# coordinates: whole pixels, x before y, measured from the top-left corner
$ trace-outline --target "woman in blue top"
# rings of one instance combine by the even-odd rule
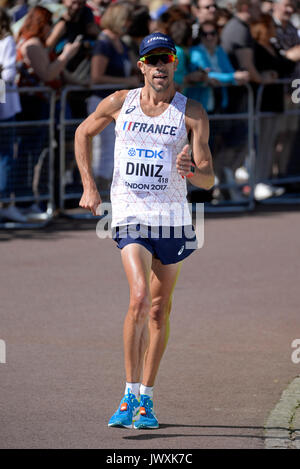
[[[208,72],[208,77],[210,80],[210,84],[239,84],[248,81],[249,77],[249,73],[245,71],[235,71],[232,66],[226,53],[222,47],[218,45],[219,39],[216,23],[210,21],[206,21],[201,25],[200,32],[201,44],[191,47],[190,52],[190,61],[192,70],[200,67]],[[201,102],[207,112],[214,112],[226,109],[228,102],[228,97],[226,88],[222,87],[220,91],[211,87],[202,85],[188,89],[188,97]]]
[[[195,66],[193,71],[190,70],[190,58],[189,53],[192,42],[192,22],[188,19],[180,19],[171,24],[168,30],[168,35],[172,38],[176,45],[176,54],[178,58],[178,65],[174,75],[174,81],[178,90],[184,94],[186,86],[206,81],[207,79],[207,75],[205,71],[200,68],[195,69]]]

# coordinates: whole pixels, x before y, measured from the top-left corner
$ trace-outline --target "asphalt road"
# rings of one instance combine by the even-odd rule
[[[291,342],[300,336],[299,289],[300,213],[294,209],[286,212],[276,209],[259,211],[247,216],[206,217],[204,247],[185,260],[174,295],[170,340],[158,375],[154,397],[160,428],[154,431],[140,431],[106,427],[108,420],[116,408],[124,390],[124,373],[122,347],[122,328],[128,300],[127,282],[121,266],[120,254],[113,241],[98,239],[95,233],[95,223],[58,219],[45,230],[0,232],[0,298],[1,320],[0,337],[6,344],[6,363],[0,363],[0,448],[153,448],[264,448],[264,423],[289,382],[300,373],[300,366],[291,361]]]

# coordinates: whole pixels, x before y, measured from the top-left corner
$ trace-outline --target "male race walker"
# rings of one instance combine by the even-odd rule
[[[116,91],[101,102],[95,111],[77,128],[75,135],[75,154],[83,185],[83,193],[79,206],[90,210],[95,216],[101,200],[91,169],[91,139],[105,128],[114,119],[116,123],[116,133],[113,182],[111,187],[112,225],[115,241],[120,249],[123,266],[129,283],[130,295],[129,307],[124,323],[123,335],[126,378],[125,393],[118,408],[109,421],[108,425],[130,428],[158,428],[159,424],[153,409],[153,388],[158,370],[168,339],[172,295],[183,260],[195,250],[186,248],[186,241],[195,238],[187,201],[186,176],[193,185],[208,190],[215,184],[211,153],[208,145],[209,133],[208,118],[200,103],[188,99],[176,91],[173,78],[178,62],[175,45],[172,39],[163,33],[155,32],[144,38],[140,46],[140,58],[137,65],[144,77],[144,87],[136,89]]]

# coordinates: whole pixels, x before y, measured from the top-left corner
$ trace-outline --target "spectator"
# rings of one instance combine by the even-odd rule
[[[92,11],[94,17],[94,21],[100,28],[101,19],[106,9],[109,5],[115,1],[116,0],[87,0],[85,5]]]
[[[200,26],[206,21],[216,21],[217,17],[217,12],[218,8],[216,0],[194,0],[194,9],[193,7],[194,14],[197,19]]]
[[[274,43],[275,47],[279,50],[282,55],[294,62],[295,66],[293,71],[290,75],[291,79],[300,77],[300,38],[297,30],[291,22],[291,18],[296,9],[296,4],[295,0],[277,0],[274,4],[273,18],[276,26],[276,39]],[[280,133],[277,158],[279,166],[279,172],[281,176],[292,175],[300,175],[299,147],[300,144],[299,129],[300,124],[298,116],[290,116],[286,115],[282,121]],[[287,110],[296,109],[296,104],[290,100],[291,92],[289,89],[285,99],[285,106]],[[293,190],[292,185],[287,188]],[[299,186],[294,188],[299,191]]]
[[[235,69],[246,70],[250,73],[250,81],[258,83],[266,83],[273,80],[273,76],[266,73],[261,75],[255,67],[253,59],[253,48],[254,44],[249,25],[251,21],[255,21],[260,16],[260,11],[257,3],[252,0],[237,0],[236,7],[236,13],[226,24],[222,31],[221,40],[222,46],[229,56],[230,61]]]
[[[177,0],[177,5],[179,6],[191,16],[192,14],[192,6],[193,0]]]
[[[173,1],[171,0],[167,0],[163,2],[162,3],[156,10],[151,13],[151,16],[153,20],[158,20],[161,16],[164,13],[173,5]]]
[[[219,35],[221,35],[222,31],[224,27],[227,23],[232,17],[233,15],[229,9],[225,8],[218,8],[217,13],[216,19],[217,27]]]
[[[95,44],[91,64],[91,83],[95,85],[103,85],[108,84],[124,85],[127,87],[135,87],[139,85],[140,81],[137,76],[132,76],[132,66],[129,56],[127,47],[121,38],[127,31],[131,24],[130,20],[134,7],[126,3],[115,3],[108,7],[103,16],[101,23],[103,30]],[[114,131],[115,127],[114,123],[110,123],[101,134],[93,139],[93,168],[96,180],[104,197],[108,190],[111,182],[113,170],[114,136]],[[88,100],[88,114],[94,112],[99,102],[112,92],[103,90],[93,94]]]
[[[185,9],[180,6],[176,5],[173,5],[164,12],[160,17],[157,22],[156,30],[157,30],[165,34],[169,35],[170,26],[176,21],[181,20],[190,20],[190,15]]]
[[[94,41],[97,37],[100,31],[100,30],[94,20],[94,16],[90,8],[85,5],[85,0],[63,0],[63,3],[66,8],[66,12],[62,16],[55,25],[47,38],[46,45],[51,48],[55,48],[56,53],[60,54],[65,44],[69,43],[73,43],[76,39],[81,38],[81,46],[72,60],[68,63],[67,68],[70,72],[74,72],[81,62],[87,58],[91,45],[90,41]]]
[[[194,0],[194,5],[192,9],[194,16],[196,21],[194,22],[193,29],[193,38],[195,39],[194,44],[197,44],[197,38],[199,38],[199,29],[204,21],[211,21],[215,22],[217,19],[217,9],[218,9],[216,0]]]
[[[256,69],[254,61],[254,41],[251,35],[249,24],[258,18],[261,12],[258,4],[256,0],[237,0],[235,14],[227,23],[224,27],[221,34],[221,45],[228,54],[230,62],[235,70],[244,70],[248,72],[250,81],[257,83],[269,83],[273,82],[275,78],[274,74],[267,71],[261,73]],[[244,165],[247,167],[247,138],[248,130],[246,121],[239,120],[237,121],[227,122],[228,137],[226,149],[224,153],[224,158],[228,160],[226,165],[235,171],[241,166],[243,167],[243,172],[247,175]],[[232,87],[228,89],[229,101],[228,112],[233,113],[239,113],[246,112],[248,108],[248,94],[245,87]],[[230,182],[231,176],[227,170],[227,182]]]
[[[284,109],[284,97],[282,85],[270,84],[264,90],[262,97],[261,105],[259,110],[263,112],[270,112],[279,113],[274,116],[261,118],[259,122],[259,128],[257,156],[256,163],[256,184],[254,193],[256,200],[261,200],[273,196],[280,195],[284,192],[283,188],[273,186],[264,182],[272,176],[272,168],[274,159],[276,136],[277,138],[280,122],[282,118],[281,114]],[[259,19],[251,24],[251,33],[255,41],[254,46],[254,62],[256,67],[259,72],[269,71],[280,78],[284,78],[294,67],[293,63],[279,54],[270,41],[275,35],[275,27],[272,18],[269,14],[262,14]]]
[[[14,7],[10,10],[10,15],[13,23],[17,22],[19,20],[25,16],[28,12],[29,8],[28,4],[28,0],[17,0],[15,3]]]
[[[266,1],[262,1],[261,8],[262,13],[270,14],[271,15],[273,14],[274,6],[274,0],[268,0]]]
[[[228,105],[228,95],[227,88],[218,86],[222,84],[240,84],[249,81],[249,73],[246,71],[235,71],[232,66],[226,53],[223,48],[219,45],[219,39],[216,22],[206,21],[201,24],[200,33],[201,44],[191,48],[190,54],[192,67],[199,66],[208,71],[208,84],[213,86],[199,86],[189,89],[188,96],[196,100],[200,101],[208,113],[222,113],[226,112]],[[214,157],[214,166],[216,174],[220,181],[223,181],[225,168],[230,171],[230,163],[223,156],[223,151],[220,153],[220,148],[224,147],[226,140],[226,125],[222,122],[212,120],[210,124],[211,133],[210,144]]]
[[[208,70],[208,78],[216,81],[216,84],[237,84],[247,82],[250,74],[246,71],[235,71],[231,64],[227,55],[223,48],[218,44],[219,38],[216,23],[211,21],[206,21],[201,24],[200,32],[201,44],[192,47],[190,53],[191,61],[191,65],[193,69],[200,67],[205,70]],[[219,112],[227,107],[228,103],[227,88],[218,89],[215,94],[211,87],[203,86],[192,89],[189,94],[193,99],[200,101],[208,112]]]
[[[0,77],[5,83],[6,90],[5,103],[0,102],[0,124],[11,123],[15,120],[15,115],[21,111],[19,96],[17,92],[7,92],[16,88],[14,84],[16,73],[16,51],[15,42],[10,29],[10,19],[4,8],[0,8]],[[0,199],[9,199],[14,191],[15,176],[16,177],[14,165],[14,148],[15,132],[13,127],[8,127],[4,130],[3,127],[0,131]],[[26,218],[13,203],[3,203],[0,212],[0,217],[19,222],[26,222]]]
[[[66,44],[60,56],[54,59],[54,55],[48,52],[46,46],[46,40],[51,30],[52,20],[51,21],[52,13],[47,9],[40,6],[36,6],[30,10],[23,25],[20,30],[17,39],[17,60],[19,64],[19,86],[36,86],[42,83],[56,88],[61,85],[62,73],[68,62],[77,52],[80,46],[79,41],[72,44]],[[22,106],[23,110],[26,107]]]
[[[296,63],[293,75],[295,77],[300,77],[300,39],[297,28],[290,21],[292,16],[296,9],[296,5],[295,0],[277,0],[274,5],[273,17],[276,27],[276,39],[275,46],[281,51],[280,53]]]
[[[199,67],[194,67],[194,71],[191,71],[190,56],[189,49],[192,43],[192,23],[188,20],[182,19],[177,21],[176,21],[169,26],[169,33],[176,45],[176,52],[178,59],[178,65],[174,75],[174,80],[179,90],[186,91],[185,87],[192,84],[207,80],[207,73]]]
[[[63,82],[63,73],[66,66],[69,61],[77,52],[80,45],[77,41],[72,44],[66,44],[60,56],[56,58],[53,52],[49,52],[46,47],[46,40],[50,32],[52,23],[52,13],[47,9],[40,6],[36,6],[30,10],[23,25],[20,30],[17,39],[17,62],[19,74],[18,83],[19,86],[37,86],[44,85],[49,86],[56,90],[60,89]],[[47,133],[42,126],[37,134],[35,126],[22,132],[20,137],[19,152],[22,157],[18,163],[20,166],[19,173],[33,174],[30,178],[23,178],[19,185],[20,196],[26,195],[32,197],[32,186],[28,187],[27,180],[33,180],[34,168],[40,157],[45,146],[47,146]],[[35,92],[21,95],[22,112],[18,116],[18,121],[47,119],[49,116],[49,104],[48,95]]]
[[[131,59],[132,64],[136,64],[139,58],[139,46],[143,38],[150,33],[150,27],[151,17],[147,6],[142,5],[134,8],[130,20],[130,25],[127,31],[127,33],[123,38],[123,40],[127,46],[129,50],[129,54]],[[135,69],[136,73],[140,74],[140,73],[136,65]]]

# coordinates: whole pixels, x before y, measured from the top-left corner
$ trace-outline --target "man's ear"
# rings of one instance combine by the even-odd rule
[[[139,60],[137,63],[137,66],[139,70],[140,70],[143,75],[145,74],[144,69],[144,64],[143,62]]]

